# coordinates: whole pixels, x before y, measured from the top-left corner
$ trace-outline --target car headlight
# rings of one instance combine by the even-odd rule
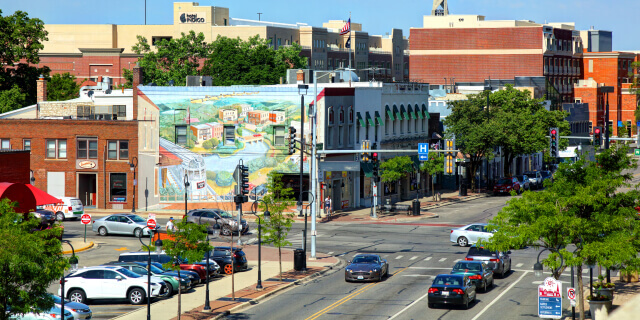
[[[346,271],[351,273],[353,271],[351,269],[347,268]]]
[[[182,280],[176,276],[172,277],[174,278],[174,280],[178,281]]]
[[[378,270],[379,269],[375,268],[374,267],[373,272],[377,272]]]

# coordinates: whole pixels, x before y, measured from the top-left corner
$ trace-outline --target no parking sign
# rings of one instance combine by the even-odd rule
[[[571,287],[570,286],[567,290],[567,296],[570,301],[571,306],[575,306],[576,304],[576,295],[575,288]]]

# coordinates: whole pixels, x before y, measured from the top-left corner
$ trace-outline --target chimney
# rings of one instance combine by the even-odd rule
[[[132,119],[137,121],[138,117],[138,86],[143,83],[142,82],[143,78],[142,71],[138,63],[136,63],[136,64],[133,68],[133,77],[132,81],[133,89],[133,110]]]
[[[296,73],[297,78],[296,80],[297,84],[303,84],[305,83],[304,72],[302,69],[299,69]]]
[[[45,80],[43,74],[39,75],[39,79],[37,81],[37,102],[40,102],[47,101],[47,81]]]

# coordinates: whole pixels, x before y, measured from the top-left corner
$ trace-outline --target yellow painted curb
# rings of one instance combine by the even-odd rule
[[[94,244],[95,243],[91,242],[85,246],[74,250],[75,252],[76,253],[88,250],[92,248],[93,248]],[[61,253],[66,255],[68,254],[72,254],[72,251],[70,250],[66,251],[64,251]]]

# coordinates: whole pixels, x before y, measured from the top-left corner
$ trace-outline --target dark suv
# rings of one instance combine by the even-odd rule
[[[220,234],[228,237],[232,233],[238,233],[238,226],[237,218],[228,212],[220,209],[196,209],[188,212],[186,216],[188,222],[198,224],[203,224],[208,225],[208,229],[220,229]],[[241,219],[241,227],[240,229],[242,234],[246,234],[249,230],[249,226],[245,219]]]
[[[474,245],[469,249],[467,256],[465,258],[466,261],[481,261],[487,263],[490,268],[492,269],[494,274],[500,274],[503,279],[507,273],[508,274],[511,269],[511,260],[509,254],[512,252],[508,251],[506,252],[493,251]]]
[[[39,209],[33,212],[34,216],[38,219],[40,219],[40,223],[42,228],[46,228],[54,224],[56,221],[55,213],[49,210]]]
[[[213,251],[210,252],[210,258],[218,264],[225,274],[230,274],[234,271],[240,271],[248,269],[248,264],[245,253],[243,252],[241,248],[234,248],[233,255],[230,247],[215,247]],[[232,260],[233,262],[233,270],[232,267]]]

